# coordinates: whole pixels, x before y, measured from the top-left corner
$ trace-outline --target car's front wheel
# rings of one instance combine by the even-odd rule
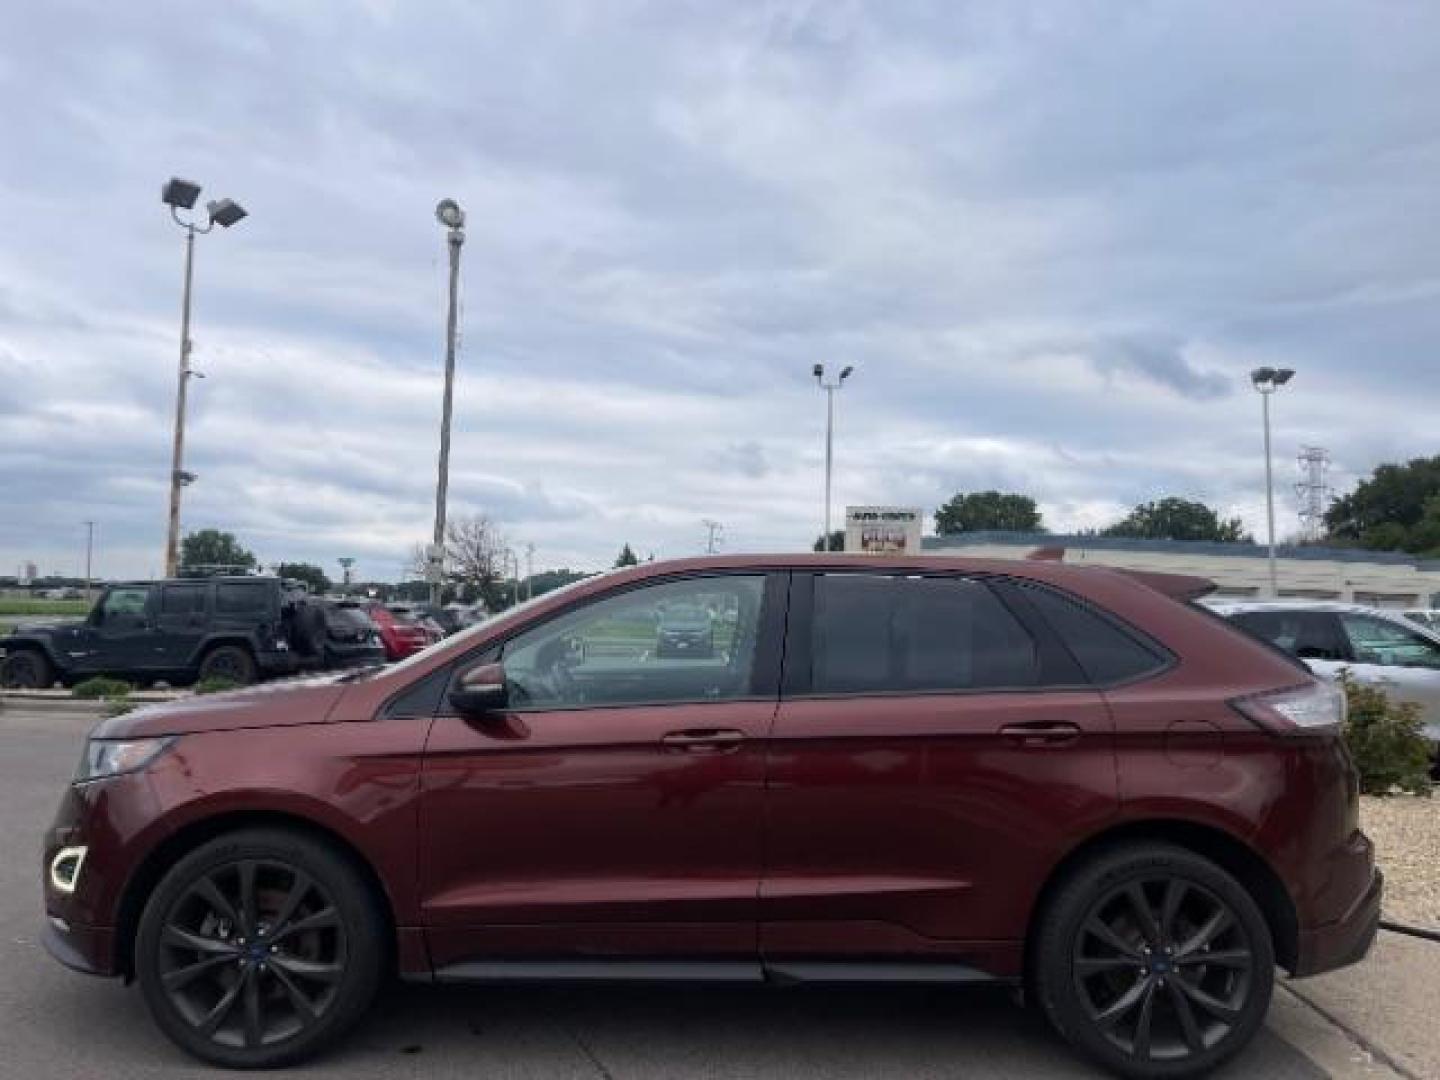
[[[175,1042],[201,1060],[229,1067],[270,1067],[297,1061],[315,1054],[360,1019],[379,985],[386,948],[384,922],[364,878],[346,858],[305,834],[257,828],[220,836],[185,856],[164,876],[144,908],[135,944],[135,972],[156,1023]]]
[[[1218,865],[1177,846],[1150,843],[1118,848],[1083,865],[1063,883],[1046,908],[1035,942],[1033,980],[1042,1008],[1057,1031],[1085,1053],[1123,1076],[1173,1079],[1207,1074],[1244,1047],[1264,1023],[1273,985],[1274,947],[1264,917],[1246,889]]]

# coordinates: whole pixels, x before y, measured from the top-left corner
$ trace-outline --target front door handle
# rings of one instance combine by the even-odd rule
[[[1037,721],[1008,724],[1000,728],[1000,735],[1009,742],[1024,747],[1051,747],[1069,744],[1078,740],[1081,733],[1079,726],[1068,722],[1054,722]]]
[[[662,745],[667,749],[678,752],[703,754],[725,753],[737,750],[747,737],[743,732],[731,729],[690,729],[666,734],[661,739]]]

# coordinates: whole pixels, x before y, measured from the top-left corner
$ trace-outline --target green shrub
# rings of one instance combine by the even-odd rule
[[[1356,682],[1347,671],[1342,671],[1339,681],[1347,696],[1348,714],[1344,735],[1359,772],[1361,792],[1383,796],[1397,790],[1419,794],[1429,794],[1430,745],[1424,734],[1420,708],[1417,704],[1393,702],[1382,690]]]
[[[138,706],[133,703],[122,701],[113,701],[104,709],[104,716],[107,718],[116,717],[124,715],[135,710]]]
[[[127,697],[133,688],[129,683],[121,680],[104,677],[93,677],[77,684],[72,691],[72,695],[76,698],[87,700],[113,700]]]
[[[193,688],[193,692],[198,695],[220,693],[242,688],[242,684],[225,677],[213,676],[197,682]]]

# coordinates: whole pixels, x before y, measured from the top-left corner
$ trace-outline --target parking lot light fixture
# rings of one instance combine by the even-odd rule
[[[435,210],[436,220],[446,227],[449,250],[449,287],[446,332],[446,353],[434,528],[427,569],[430,580],[430,602],[440,604],[443,580],[443,557],[446,523],[446,509],[457,326],[458,280],[461,247],[464,241],[465,213],[454,199],[445,198],[438,203]]]
[[[854,372],[854,365],[847,365],[840,372],[838,378],[831,382],[826,382],[824,364],[816,362],[811,371],[819,387],[826,392],[827,399],[827,414],[825,452],[825,474],[824,523],[822,535],[822,551],[830,550],[831,524],[831,501],[833,456],[834,394]]]
[[[227,230],[248,214],[235,200],[227,198],[208,202],[204,223],[200,223],[191,215],[182,216],[180,210],[192,211],[202,189],[199,184],[173,176],[162,188],[162,202],[169,207],[172,218],[186,232],[180,351],[173,439],[165,562],[165,573],[169,578],[177,575],[181,489],[195,479],[194,474],[183,469],[184,436],[188,385],[192,376],[204,378],[189,365],[193,344],[190,334],[194,244],[195,237],[210,232],[217,223]]]
[[[1272,598],[1278,596],[1278,573],[1276,557],[1275,525],[1270,415],[1269,401],[1272,394],[1291,380],[1295,374],[1294,369],[1263,366],[1253,369],[1250,375],[1252,384],[1262,398],[1262,421],[1264,438],[1267,520],[1267,555],[1269,590]]]

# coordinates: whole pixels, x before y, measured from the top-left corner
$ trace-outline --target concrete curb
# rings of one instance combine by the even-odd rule
[[[9,690],[0,692],[0,710],[8,709],[23,710],[30,712],[70,715],[91,715],[100,718],[112,704],[122,703],[137,706],[173,701],[189,695],[185,692],[144,691],[132,693],[123,699],[111,700],[77,699],[67,691],[22,691]]]

